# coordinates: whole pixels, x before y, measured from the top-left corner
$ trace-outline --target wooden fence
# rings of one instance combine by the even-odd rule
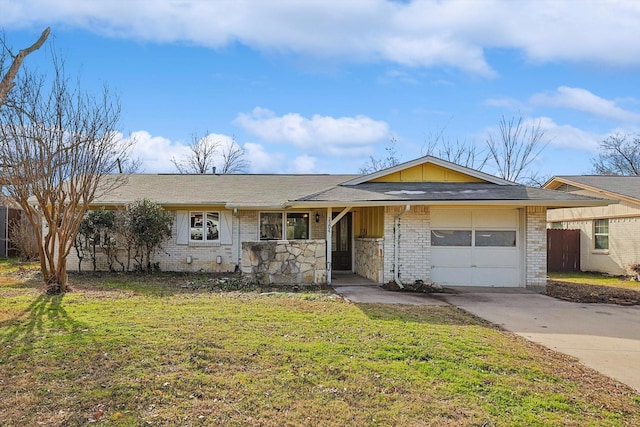
[[[554,272],[565,272],[580,271],[580,230],[551,229],[547,229],[547,270]]]

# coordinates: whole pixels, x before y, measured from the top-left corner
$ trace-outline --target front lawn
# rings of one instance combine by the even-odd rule
[[[600,286],[606,286],[629,289],[640,290],[640,282],[631,280],[624,277],[613,276],[601,273],[593,272],[549,272],[548,275],[549,279],[557,281],[595,285]]]
[[[209,288],[194,290],[193,283],[205,279],[166,275],[150,276],[86,276],[71,276],[73,292],[59,298],[42,295],[37,281],[11,277],[0,283],[0,425],[151,425],[158,426],[233,425],[291,426],[304,425],[341,426],[589,425],[640,425],[640,397],[628,388],[579,365],[575,360],[530,343],[452,307],[397,306],[349,303],[330,293],[230,292]]]

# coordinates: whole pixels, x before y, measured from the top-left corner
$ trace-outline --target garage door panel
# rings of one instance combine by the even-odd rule
[[[472,268],[458,268],[438,267],[434,267],[431,271],[431,281],[443,285],[463,285],[472,283]]]
[[[472,224],[472,215],[471,211],[447,210],[433,210],[430,219],[432,228],[438,228],[441,226],[460,228],[471,228]]]
[[[473,217],[473,224],[475,227],[490,228],[517,228],[518,218],[517,211],[507,210],[509,211],[490,211],[484,212],[482,211],[474,212]]]
[[[471,267],[472,263],[472,248],[437,247],[439,248],[431,248],[431,265],[441,267],[456,267],[460,268],[465,267]]]
[[[518,264],[519,255],[517,250],[513,248],[506,249],[498,248],[474,248],[472,260],[472,265],[480,268],[485,267],[494,267],[512,268]]]
[[[473,285],[478,286],[512,287],[518,286],[519,280],[518,270],[515,268],[474,268],[473,277]]]

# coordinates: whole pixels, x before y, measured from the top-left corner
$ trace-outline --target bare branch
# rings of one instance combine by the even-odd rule
[[[372,156],[370,158],[358,171],[362,174],[368,174],[384,169],[395,166],[400,163],[397,152],[397,146],[396,148],[397,141],[395,138],[391,138],[390,143],[385,149],[387,153],[387,157],[383,159],[377,159]]]
[[[544,140],[545,134],[540,122],[530,125],[525,124],[522,116],[506,119],[503,115],[499,125],[500,137],[496,138],[490,134],[486,142],[489,153],[489,157],[493,162],[500,177],[506,180],[517,182],[527,181],[528,176],[536,175],[529,170],[530,165],[547,146],[549,142]]]
[[[195,133],[192,136],[192,141],[189,146],[190,152],[180,160],[172,158],[172,162],[175,166],[179,173],[184,174],[194,173],[199,174],[211,173],[214,166],[214,158],[220,144],[220,142],[214,140],[210,137],[208,132],[206,132],[204,138]]]
[[[222,165],[219,172],[223,174],[240,173],[245,173],[249,165],[249,161],[245,157],[245,151],[233,140],[227,144],[223,144],[221,152],[222,160]]]
[[[602,141],[600,145],[600,152],[597,158],[592,159],[593,170],[596,174],[603,175],[640,175],[640,135],[633,136],[617,133]]]
[[[117,169],[119,163],[127,168],[130,150],[134,141],[121,138],[116,131],[120,113],[119,101],[106,89],[98,96],[87,95],[76,85],[72,86],[65,75],[63,62],[53,58],[54,77],[50,82],[32,73],[25,73],[17,82],[13,99],[15,107],[6,106],[0,110],[0,163],[6,165],[3,172],[7,191],[24,210],[36,233],[40,246],[40,258],[42,274],[48,293],[66,292],[66,259],[72,247],[83,216],[93,199],[122,185],[126,180],[126,174],[109,175]],[[36,218],[42,218],[46,226],[46,231],[36,223]]]
[[[0,82],[0,105],[3,104],[8,95],[8,94],[15,85],[14,81],[23,62],[26,56],[39,49],[44,44],[50,33],[50,28],[46,28],[42,33],[39,39],[34,44],[27,48],[20,50],[18,54],[14,56],[12,54],[13,62]]]

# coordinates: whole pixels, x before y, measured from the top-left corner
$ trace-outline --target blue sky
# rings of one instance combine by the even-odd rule
[[[230,144],[231,138],[246,151],[252,173],[356,173],[371,155],[382,158],[391,138],[396,138],[399,159],[406,162],[424,154],[425,144],[439,132],[450,141],[461,140],[483,149],[489,133],[495,135],[501,117],[523,116],[528,123],[540,123],[549,144],[532,166],[545,176],[589,173],[600,141],[613,133],[640,133],[640,1],[541,0],[535,1],[479,0],[475,1],[293,0],[166,1],[0,0],[0,25],[10,46],[17,50],[32,43],[46,26],[51,26],[53,47],[65,59],[67,73],[80,76],[84,89],[97,92],[105,83],[121,97],[123,137],[136,138],[135,155],[142,160],[141,172],[174,172],[171,158],[183,156],[194,132]],[[44,49],[28,57],[24,65],[48,71],[50,55]]]

